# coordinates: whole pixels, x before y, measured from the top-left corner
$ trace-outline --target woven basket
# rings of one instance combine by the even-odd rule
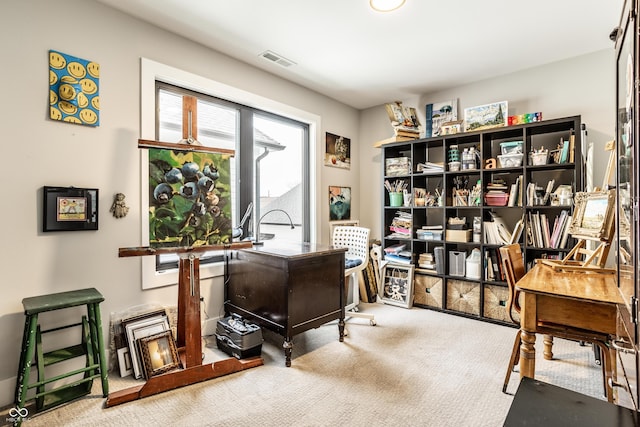
[[[480,315],[480,284],[461,280],[456,280],[452,279],[447,281],[447,295],[446,308],[452,310],[469,314]]]
[[[490,318],[511,323],[511,319],[508,314],[506,308],[509,296],[508,288],[503,286],[493,285],[485,285],[484,290],[484,316]],[[519,322],[520,319],[519,314],[513,310],[514,318]]]
[[[438,308],[442,308],[443,283],[442,278],[425,274],[416,273],[414,276],[414,303],[417,304]]]

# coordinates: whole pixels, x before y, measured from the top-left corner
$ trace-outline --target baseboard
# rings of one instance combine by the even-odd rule
[[[17,379],[17,377],[12,377],[0,381],[0,407],[13,406],[14,402],[15,394],[15,390]]]
[[[221,318],[222,317],[215,317],[217,318],[212,318],[206,319],[203,321],[202,328],[202,336],[209,336],[214,335],[216,330],[217,324],[217,320]]]

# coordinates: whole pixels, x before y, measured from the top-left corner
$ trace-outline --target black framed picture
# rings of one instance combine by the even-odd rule
[[[56,231],[91,230],[98,230],[98,189],[94,189],[70,187],[59,187],[45,186],[43,189],[43,232]]]

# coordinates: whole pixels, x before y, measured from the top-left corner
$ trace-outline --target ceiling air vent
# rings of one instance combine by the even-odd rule
[[[296,64],[294,62],[287,59],[271,51],[268,50],[260,54],[261,57],[267,60],[275,63],[281,66],[285,67],[289,67]]]

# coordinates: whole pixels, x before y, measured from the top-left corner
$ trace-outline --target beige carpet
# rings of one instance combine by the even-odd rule
[[[343,344],[339,342],[335,323],[296,336],[292,367],[286,369],[281,348],[282,338],[266,332],[262,353],[266,365],[140,400],[105,409],[98,381],[94,382],[93,394],[47,412],[32,415],[22,424],[28,427],[43,426],[297,426],[501,426],[514,397],[500,392],[516,329],[418,308],[406,309],[378,304],[363,304],[362,310],[376,314],[377,326],[371,327],[365,319],[350,319],[347,323],[348,335]],[[595,364],[592,349],[570,341],[556,340],[554,347],[555,361],[544,361],[542,355],[542,337],[538,336],[536,378],[603,399],[601,369]],[[131,386],[133,381],[121,379],[116,372],[110,375],[111,391]],[[206,355],[209,360],[221,357],[214,340]],[[520,377],[516,371],[510,381],[509,392],[514,394]],[[3,422],[8,417],[6,409],[0,416]]]

